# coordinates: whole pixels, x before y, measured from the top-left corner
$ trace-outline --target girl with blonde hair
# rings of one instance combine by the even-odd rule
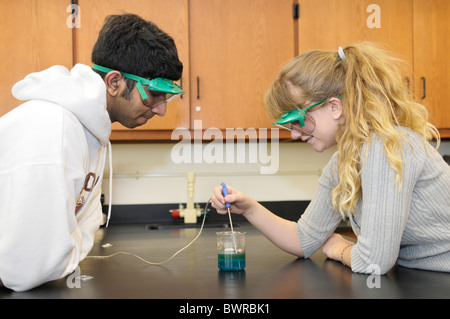
[[[219,213],[226,213],[225,202],[231,203],[231,211],[243,215],[278,247],[297,256],[307,258],[321,247],[326,256],[339,261],[360,273],[370,273],[377,268],[383,275],[396,264],[412,268],[450,272],[450,167],[429,141],[435,139],[439,147],[440,138],[437,129],[429,123],[427,109],[415,101],[402,81],[397,65],[399,61],[371,43],[358,43],[336,51],[315,50],[306,52],[288,62],[265,95],[265,106],[269,116],[277,120],[274,124],[290,129],[292,138],[304,140],[319,153],[337,144],[337,151],[323,170],[315,196],[297,222],[288,221],[273,214],[253,199],[232,187],[228,187],[229,193],[224,199],[220,187],[214,188],[213,205]],[[333,232],[343,219],[348,219],[357,238],[356,244]]]

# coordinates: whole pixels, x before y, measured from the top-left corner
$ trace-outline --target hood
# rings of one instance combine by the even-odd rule
[[[32,73],[14,85],[12,89],[12,93],[14,97],[20,100],[42,100],[55,103],[65,108],[74,114],[87,130],[99,140],[103,146],[108,144],[111,131],[111,121],[108,113],[106,109],[106,90],[105,85],[101,77],[88,66],[80,64],[76,64],[70,72],[63,66],[54,66],[40,72]]]

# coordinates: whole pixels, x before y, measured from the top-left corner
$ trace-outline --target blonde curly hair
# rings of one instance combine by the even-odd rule
[[[422,136],[425,142],[434,138],[439,146],[440,137],[437,129],[428,122],[428,112],[424,106],[416,102],[403,82],[399,66],[400,61],[373,43],[363,42],[344,47],[345,60],[341,59],[337,51],[316,50],[305,52],[287,63],[265,95],[264,103],[266,110],[270,117],[277,119],[284,113],[297,108],[307,102],[315,102],[334,97],[341,97],[344,122],[340,127],[336,138],[338,146],[338,166],[337,170],[339,181],[332,191],[332,205],[345,218],[355,213],[355,207],[362,194],[361,183],[361,149],[364,144],[369,143],[373,132],[382,139],[386,156],[397,176],[396,181],[400,189],[402,185],[403,150],[403,136],[396,127],[401,126],[409,128]],[[292,96],[290,86],[300,88],[301,96]]]

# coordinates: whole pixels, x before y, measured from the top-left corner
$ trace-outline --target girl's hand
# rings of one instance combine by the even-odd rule
[[[244,214],[246,210],[248,210],[252,205],[256,203],[253,199],[233,188],[234,187],[227,186],[228,192],[228,196],[224,197],[222,192],[222,188],[223,187],[219,186],[214,188],[213,192],[212,201],[212,206],[216,209],[219,214],[226,214],[228,211],[225,205],[226,201],[231,204],[230,210],[234,213],[239,214]]]
[[[224,197],[222,191],[222,186],[214,188],[211,200],[212,204],[219,214],[226,214],[228,211],[225,206],[226,202],[231,204],[230,210],[234,213],[243,215],[249,222],[273,243],[280,248],[299,257],[303,257],[304,254],[299,242],[296,224],[293,222],[282,218],[274,214],[267,209],[252,198],[231,187],[227,186],[228,191],[228,195]]]

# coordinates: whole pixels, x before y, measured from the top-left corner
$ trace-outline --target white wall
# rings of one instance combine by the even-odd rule
[[[223,155],[223,163],[206,163],[206,155],[200,151],[201,163],[174,163],[180,159],[172,154],[174,147],[180,147],[179,144],[169,143],[165,144],[116,144],[112,145],[113,167],[113,204],[144,204],[167,203],[185,203],[187,199],[187,183],[186,172],[196,172],[194,202],[205,202],[211,197],[213,188],[223,182],[240,190],[261,201],[293,200],[309,200],[314,193],[321,170],[330,158],[334,150],[328,150],[320,154],[313,151],[309,145],[302,143],[278,143],[278,150],[270,152],[272,145],[255,144],[259,152],[262,147],[270,156],[274,171],[278,165],[278,171],[274,174],[261,174],[261,167],[269,167],[269,163],[261,162],[262,156],[257,156],[257,163],[249,163],[250,153],[255,154],[255,149],[249,150],[249,143],[245,144],[244,150],[246,157],[243,163],[238,163],[237,156],[237,144],[234,148],[234,160],[227,160]],[[109,203],[109,166],[107,162],[104,175],[103,188],[106,203]],[[207,147],[208,143],[203,143],[202,150]]]
[[[223,182],[238,189],[260,201],[301,200],[310,200],[315,192],[319,175],[335,150],[334,148],[318,154],[308,144],[283,142],[278,144],[279,148],[270,153],[271,144],[267,145],[267,153],[271,156],[272,163],[276,162],[278,153],[279,166],[276,174],[261,174],[261,167],[267,166],[258,154],[258,163],[249,163],[249,156],[251,152],[255,156],[255,150],[250,151],[247,143],[244,151],[246,156],[244,163],[238,163],[236,158],[237,148],[234,149],[235,160],[223,160],[224,163],[205,163],[207,147],[211,144],[205,142],[201,145],[200,157],[201,163],[175,163],[179,158],[172,154],[173,150],[181,145],[176,143],[158,144],[114,144],[112,148],[113,160],[113,188],[112,203],[116,205],[123,204],[187,203],[187,185],[186,172],[196,172],[194,202],[205,202],[210,198],[213,188]],[[109,168],[106,164],[103,185],[106,203],[109,203]],[[450,142],[443,142],[439,150],[443,154],[450,154]],[[266,148],[263,144],[258,144],[258,152]]]

